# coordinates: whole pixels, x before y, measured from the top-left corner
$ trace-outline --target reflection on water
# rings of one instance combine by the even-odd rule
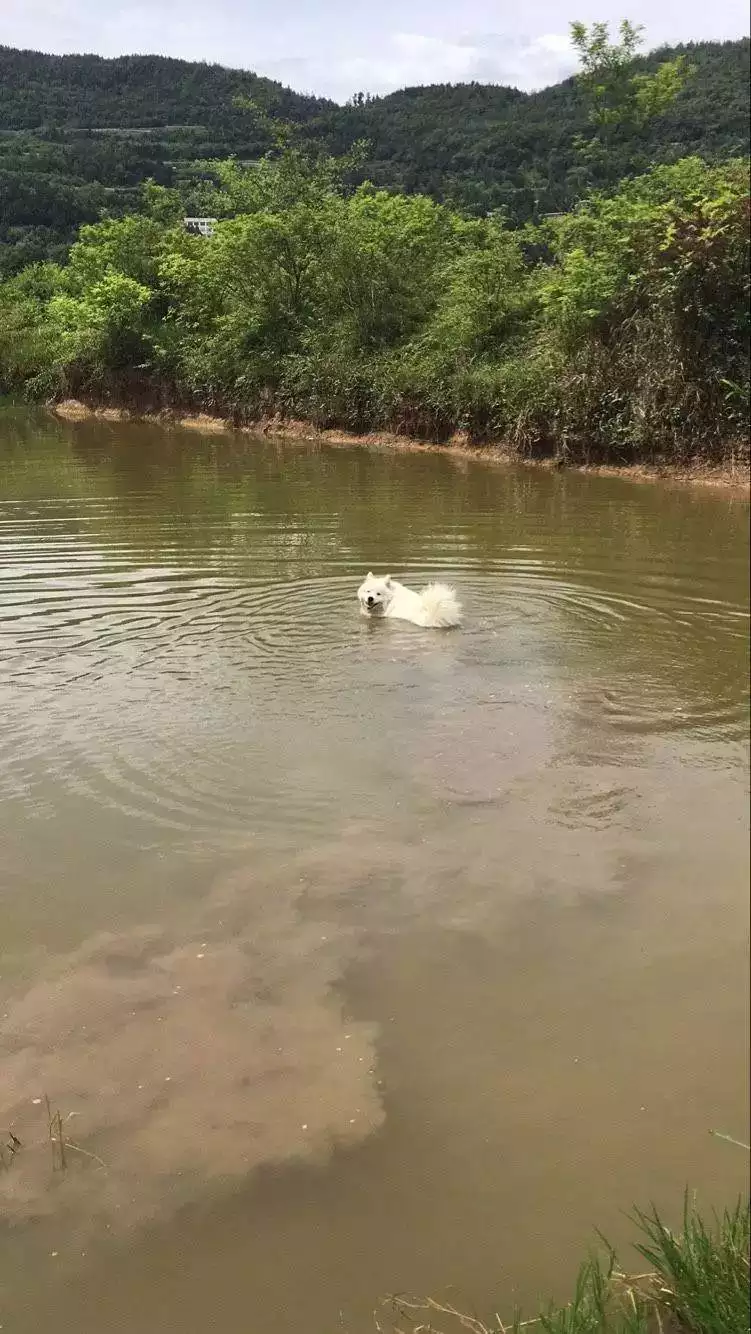
[[[377,1295],[400,1286],[444,1292],[451,1282],[479,1309],[564,1286],[590,1225],[622,1228],[619,1210],[654,1197],[672,1209],[688,1179],[720,1203],[741,1185],[743,1164],[718,1150],[707,1129],[744,1130],[747,905],[747,507],[728,495],[466,464],[436,454],[399,456],[88,423],[67,427],[9,412],[0,423],[0,1118],[24,1145],[1,1174],[0,1325],[14,1329],[200,1331],[217,1318],[223,1331],[330,1334],[342,1311],[351,1331],[368,1331]],[[354,593],[366,569],[390,569],[412,585],[439,574],[458,584],[466,627],[452,636],[359,618]],[[52,1178],[44,1096],[65,1116],[69,1168]]]

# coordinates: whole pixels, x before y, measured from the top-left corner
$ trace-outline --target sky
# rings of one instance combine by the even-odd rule
[[[203,0],[0,0],[0,44],[58,53],[91,51],[106,56],[136,53],[159,53],[192,60],[208,60],[266,75],[298,90],[345,101],[356,92],[386,93],[405,86],[437,82],[491,81],[530,90],[558,82],[572,72],[576,64],[567,38],[570,19],[610,21],[614,31],[623,16],[645,26],[646,48],[680,41],[735,38],[749,33],[748,0],[586,0],[525,0],[464,0],[463,6],[452,0],[327,0]]]

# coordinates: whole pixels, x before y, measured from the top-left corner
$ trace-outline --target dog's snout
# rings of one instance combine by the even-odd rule
[[[368,595],[367,599],[367,603],[370,607],[371,606],[373,605],[375,600],[373,596],[372,595]]]

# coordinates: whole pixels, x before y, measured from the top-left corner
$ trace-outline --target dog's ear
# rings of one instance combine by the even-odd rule
[[[369,571],[366,576],[366,580],[367,578],[369,580],[374,578],[373,572]]]
[[[387,588],[390,588],[392,585],[392,577],[389,573],[385,577],[384,582]]]

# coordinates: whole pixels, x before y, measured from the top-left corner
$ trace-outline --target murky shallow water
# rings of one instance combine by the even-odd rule
[[[483,1312],[565,1288],[593,1225],[626,1236],[622,1211],[653,1198],[675,1215],[687,1181],[712,1205],[730,1199],[745,1182],[744,1155],[710,1138],[711,1127],[744,1137],[747,1096],[747,506],[725,495],[594,478],[492,469],[442,457],[327,450],[102,424],[67,427],[9,412],[0,426],[0,1119],[24,1144],[0,1175],[0,1323],[5,1331],[64,1331],[255,1334],[367,1332],[378,1296],[400,1288],[451,1295]],[[366,569],[391,570],[412,585],[439,574],[457,582],[467,622],[457,634],[361,621],[353,595]],[[52,1175],[43,1095],[67,1118],[68,1168]]]

